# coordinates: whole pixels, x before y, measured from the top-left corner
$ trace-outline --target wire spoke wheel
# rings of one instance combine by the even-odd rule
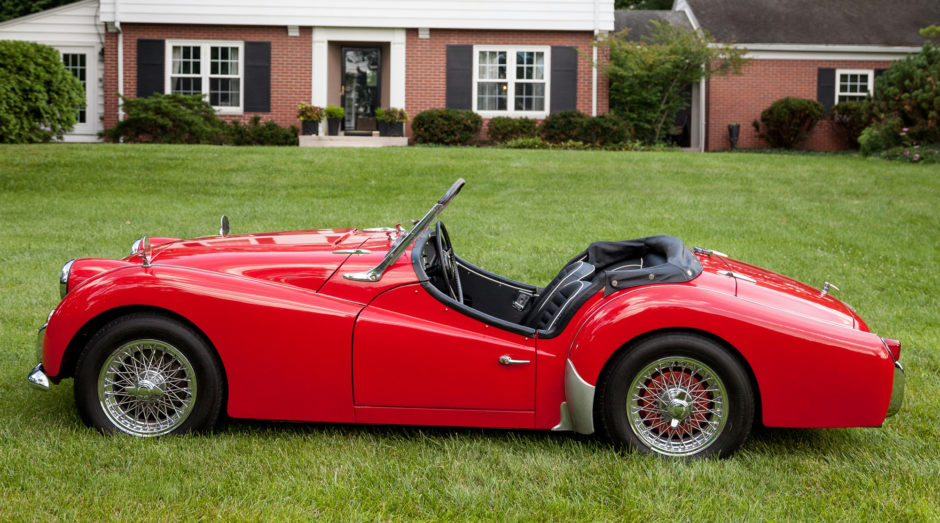
[[[99,403],[106,417],[119,430],[137,436],[159,436],[171,432],[182,425],[192,412],[196,403],[197,379],[192,363],[179,349],[163,341],[152,339],[139,339],[125,343],[112,352],[105,360],[99,373],[97,390]]]
[[[629,425],[635,435],[654,451],[665,455],[678,456],[693,455],[709,447],[720,435],[728,419],[729,399],[725,385],[716,372],[702,362],[690,357],[665,357],[653,361],[638,372],[627,390],[626,401],[626,412]]]

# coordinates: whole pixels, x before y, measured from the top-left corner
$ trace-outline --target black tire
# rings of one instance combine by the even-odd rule
[[[596,406],[600,432],[619,446],[633,449],[641,453],[654,453],[670,457],[729,457],[745,442],[752,428],[755,410],[755,399],[747,373],[733,355],[720,345],[705,337],[684,333],[672,333],[647,338],[619,353],[605,371],[599,384]]]
[[[213,351],[199,334],[190,327],[174,319],[154,313],[133,313],[113,320],[98,331],[87,344],[77,362],[74,383],[74,392],[78,411],[83,422],[106,433],[122,432],[141,437],[159,436],[211,429],[220,416],[224,396],[222,372]]]

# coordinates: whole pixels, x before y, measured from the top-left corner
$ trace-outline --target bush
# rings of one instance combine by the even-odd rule
[[[825,114],[825,109],[818,101],[790,97],[786,97],[776,101],[761,113],[760,121],[763,125],[763,131],[761,131],[761,124],[755,120],[753,124],[759,136],[767,141],[774,148],[793,149],[805,140],[810,131]]]
[[[50,47],[36,43],[21,41],[0,41],[0,143],[27,143],[44,142],[60,137],[77,123],[78,111],[85,103],[84,90],[79,80],[65,68],[57,51]]]
[[[477,114],[468,110],[446,109],[430,109],[422,112],[415,116],[412,122],[412,130],[416,143],[425,143],[449,145],[465,145],[470,143],[478,134],[482,126],[482,118]]]
[[[557,113],[551,114],[543,120],[538,129],[539,136],[549,143],[559,143],[577,139],[580,135],[583,122],[589,117],[578,111],[565,111]]]
[[[894,62],[876,79],[872,109],[877,121],[886,121],[892,118],[897,118],[901,127],[908,129],[907,138],[915,142],[924,143],[940,143],[940,63],[940,48],[927,41],[920,52]]]
[[[548,149],[552,147],[551,144],[536,136],[530,137],[520,137],[508,140],[502,143],[501,147],[512,149]]]
[[[866,100],[861,101],[850,101],[842,102],[834,106],[830,112],[830,116],[837,130],[852,148],[859,148],[859,144],[858,140],[863,130],[869,126],[872,122],[872,117],[870,103]]]
[[[393,123],[406,122],[408,118],[407,112],[404,109],[391,107],[387,108],[388,109],[379,107],[375,111],[375,116],[378,121],[389,123]]]
[[[619,145],[625,143],[628,137],[627,126],[626,122],[615,115],[606,114],[584,119],[579,130],[579,140],[584,143],[596,147],[601,147],[611,145]]]
[[[287,128],[281,127],[271,120],[266,121],[262,125],[260,116],[253,116],[247,125],[243,126],[237,121],[233,121],[226,131],[225,143],[235,145],[263,145],[286,146],[298,145],[298,130],[294,125]]]
[[[902,161],[912,163],[935,164],[940,163],[940,144],[929,144],[924,146],[919,145],[894,147],[881,152],[877,156],[889,160]]]
[[[888,149],[902,145],[902,127],[899,118],[893,117],[873,124],[863,130],[858,139],[860,146],[860,152],[866,156]]]
[[[491,142],[497,144],[513,140],[519,138],[530,138],[536,136],[536,120],[528,118],[495,117],[490,120],[488,126],[488,137]]]

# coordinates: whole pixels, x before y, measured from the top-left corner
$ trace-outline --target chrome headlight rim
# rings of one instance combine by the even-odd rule
[[[59,280],[60,288],[60,298],[64,298],[68,293],[68,286],[71,268],[76,259],[69,259],[63,266],[60,272]]]

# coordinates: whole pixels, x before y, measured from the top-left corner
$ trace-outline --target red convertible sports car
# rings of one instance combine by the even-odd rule
[[[593,243],[571,259],[545,288],[517,282],[483,269],[455,255],[443,223],[431,225],[464,185],[462,178],[412,228],[332,229],[230,236],[225,216],[219,235],[190,239],[143,237],[124,260],[80,259],[66,262],[60,277],[62,299],[38,333],[38,364],[27,377],[40,390],[71,376],[81,419],[102,431],[152,437],[212,427],[223,412],[231,417],[323,422],[498,427],[602,433],[618,445],[669,456],[729,456],[743,444],[756,420],[770,427],[835,427],[878,426],[901,407],[904,385],[899,341],[874,335],[852,308],[829,295],[830,283],[819,290],[704,248],[689,249],[671,235]]]

